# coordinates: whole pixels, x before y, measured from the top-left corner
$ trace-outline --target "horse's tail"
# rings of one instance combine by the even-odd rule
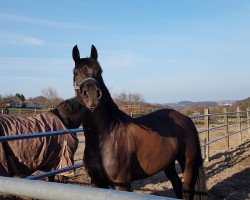
[[[197,148],[197,152],[195,161],[193,170],[194,178],[194,200],[207,200],[207,191],[206,184],[205,175],[203,167],[203,162],[201,154],[200,141],[199,143],[198,132],[197,135],[197,139],[198,143]],[[197,133],[197,130],[196,131]]]

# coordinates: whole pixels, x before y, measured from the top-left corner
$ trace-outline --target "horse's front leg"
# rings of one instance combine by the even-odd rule
[[[49,176],[48,179],[50,182],[55,182],[55,175],[51,175],[53,176]]]
[[[131,191],[131,183],[123,183],[125,184],[117,183],[112,183],[111,185],[114,190],[127,191]]]
[[[104,188],[109,188],[109,184],[105,181],[95,177],[91,177],[91,185],[90,183],[91,187]]]

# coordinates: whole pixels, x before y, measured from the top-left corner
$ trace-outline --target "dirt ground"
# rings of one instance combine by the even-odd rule
[[[239,134],[234,135],[230,137],[230,148],[227,150],[225,139],[210,145],[211,161],[209,162],[204,161],[204,167],[207,179],[208,197],[209,200],[250,200],[250,135],[244,132],[242,136],[244,142],[240,142]],[[152,177],[142,180],[133,182],[132,187],[134,191],[139,193],[150,194],[175,198],[175,196],[170,181],[167,180],[164,173],[160,172]],[[68,178],[67,183],[89,186],[90,180],[84,168],[75,170],[75,176]],[[79,134],[80,142],[79,147],[75,157],[76,163],[82,162],[82,158],[84,146],[83,139],[83,134]],[[28,198],[21,198],[5,195],[0,198],[1,199],[30,199]],[[216,133],[216,137],[218,137],[218,133]]]

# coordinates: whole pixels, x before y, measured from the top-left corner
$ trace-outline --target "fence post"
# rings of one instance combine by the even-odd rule
[[[248,134],[250,134],[250,107],[247,107],[247,124],[248,130]]]
[[[239,105],[237,108],[237,124],[238,130],[240,134],[239,135],[239,141],[242,142],[242,138],[241,123],[241,115]]]
[[[204,128],[207,130],[206,135],[206,143],[207,143],[211,140],[209,139],[210,135],[209,136],[210,132],[209,134],[210,131],[208,130],[209,128],[209,115],[208,117],[209,113],[209,109],[207,108],[205,108],[204,111],[204,115],[206,115],[204,118]],[[210,149],[209,144],[205,146],[204,146],[206,154],[205,157],[205,161],[209,161],[210,160],[209,156],[210,156],[209,149],[209,147]]]
[[[224,118],[224,124],[226,125],[225,128],[225,136],[228,135],[228,111],[227,107],[225,107],[223,108]],[[229,150],[229,137],[225,137],[226,146]]]

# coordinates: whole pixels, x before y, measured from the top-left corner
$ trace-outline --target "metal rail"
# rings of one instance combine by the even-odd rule
[[[232,122],[234,123],[224,124],[219,126],[211,127],[213,128],[199,130],[198,133],[202,133],[205,132],[210,131],[221,128],[232,125],[234,125],[249,121],[249,119],[245,119],[247,120],[243,120],[239,122]]]
[[[200,118],[212,116],[216,116],[225,115],[225,114],[230,115],[228,114],[233,115],[239,113],[245,113],[248,111],[236,111],[234,112],[225,112],[213,113],[201,115],[195,115],[189,116],[191,119],[196,118]]]
[[[18,178],[0,177],[0,192],[15,195],[28,197],[37,199],[56,200],[101,200],[105,199],[114,200],[139,200],[137,199],[144,200],[173,200],[173,198],[160,197],[158,196],[141,194],[130,192],[119,191],[108,189],[93,188],[89,187],[67,184],[56,183],[40,181],[23,179]]]
[[[85,131],[81,128],[76,128],[78,129],[59,130],[58,131],[44,132],[31,133],[25,134],[14,135],[6,136],[0,136],[0,142],[16,140],[22,139],[26,139],[38,137],[42,137],[51,136],[67,134],[72,133],[81,132]]]
[[[85,130],[82,128],[78,128],[76,129],[60,130],[48,132],[41,132],[24,134],[5,136],[0,136],[0,142],[10,141],[24,139],[29,139],[39,137],[43,137],[59,135],[74,133],[78,132],[82,132]],[[54,170],[50,172],[42,173],[35,176],[31,176],[25,178],[27,179],[34,180],[40,179],[54,175],[62,173],[66,171],[72,170],[78,168],[83,167],[83,164],[77,164],[65,168],[57,169],[59,170]]]
[[[48,172],[32,176],[25,177],[25,179],[33,180],[37,180],[51,176],[62,173],[68,171],[83,167],[85,166],[82,164],[77,164],[67,167],[56,170],[55,170]]]
[[[248,129],[249,128],[247,128],[237,131],[231,133],[217,138],[214,140],[212,140],[200,146],[202,147],[206,146],[210,144],[218,141],[222,139],[230,136],[238,133],[244,131]]]

